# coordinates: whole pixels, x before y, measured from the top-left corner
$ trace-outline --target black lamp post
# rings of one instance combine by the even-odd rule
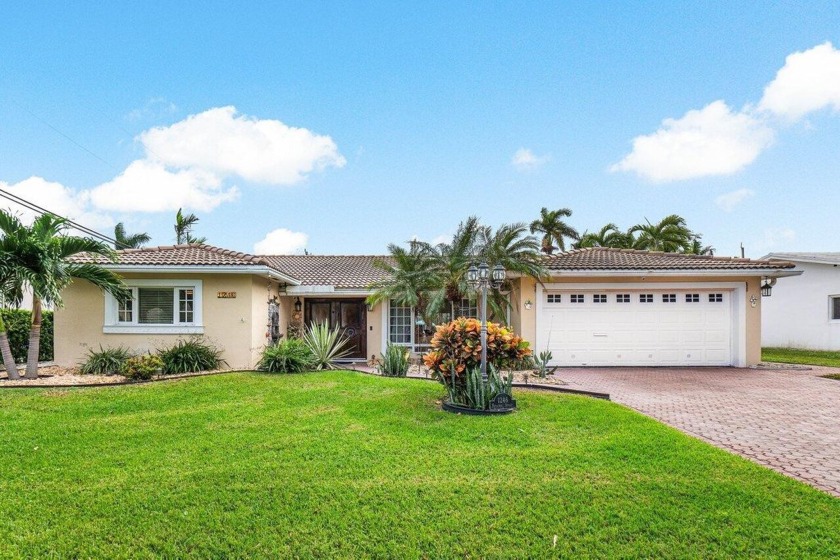
[[[487,351],[486,347],[487,343],[487,291],[491,286],[495,289],[500,288],[506,276],[506,272],[503,266],[499,265],[494,266],[492,270],[492,276],[490,268],[486,262],[482,261],[477,268],[473,263],[467,271],[467,281],[470,287],[481,292],[481,297],[480,316],[481,328],[480,333],[481,339],[481,373],[482,381],[487,381]]]

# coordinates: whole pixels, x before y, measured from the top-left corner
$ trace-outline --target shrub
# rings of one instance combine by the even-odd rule
[[[131,357],[124,363],[124,374],[128,379],[137,380],[148,380],[152,378],[154,374],[160,372],[164,365],[163,361],[158,355],[146,354],[144,355]]]
[[[262,371],[285,373],[299,373],[312,368],[313,360],[312,352],[303,340],[296,338],[286,338],[273,345],[266,347],[256,368]]]
[[[86,360],[80,366],[80,372],[84,374],[111,375],[123,373],[126,362],[132,357],[132,353],[126,348],[122,346],[104,349],[100,344],[98,352],[89,348]]]
[[[512,374],[503,380],[498,373],[499,369],[514,367],[532,354],[528,343],[505,327],[495,323],[488,323],[487,344],[488,378],[487,382],[482,382],[480,374],[481,344],[480,337],[480,322],[475,319],[459,318],[446,325],[439,326],[431,342],[432,349],[423,356],[424,364],[429,368],[433,376],[447,388],[451,402],[475,408],[486,409],[491,399],[502,391],[509,395],[512,381]]]
[[[311,352],[313,357],[313,368],[317,370],[331,369],[335,369],[335,361],[350,355],[349,343],[349,339],[341,334],[339,327],[331,330],[326,324],[317,324],[313,323],[304,333],[303,340]]]
[[[21,363],[26,362],[27,356],[29,332],[31,324],[31,311],[19,309],[1,309],[0,313],[7,328],[7,332],[12,352],[16,362]],[[53,313],[49,311],[43,311],[42,318],[41,337],[39,355],[39,361],[49,361],[53,359],[53,349],[54,345],[53,338]]]
[[[221,357],[221,350],[201,337],[194,337],[186,340],[181,339],[172,346],[158,351],[163,364],[162,370],[164,374],[174,374],[203,371],[219,369],[224,362]]]
[[[389,344],[381,359],[377,364],[377,368],[381,375],[392,377],[406,377],[410,364],[410,351],[406,348],[402,346],[394,345]]]

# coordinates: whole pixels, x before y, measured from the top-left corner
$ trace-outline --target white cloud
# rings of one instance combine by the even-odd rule
[[[678,119],[665,119],[659,130],[649,135],[636,137],[633,141],[633,150],[619,162],[610,167],[610,171],[631,171],[653,182],[665,182],[683,180],[707,176],[732,174],[742,169],[753,161],[773,141],[774,132],[760,120],[745,112],[733,112],[721,99],[699,110],[691,110]]]
[[[125,117],[128,120],[134,122],[147,119],[156,119],[164,116],[174,114],[177,110],[177,106],[173,103],[162,97],[152,97],[144,105],[129,112]]]
[[[511,164],[520,171],[528,171],[533,170],[545,164],[550,160],[550,156],[546,155],[540,156],[535,155],[530,149],[524,148],[519,148],[511,159]]]
[[[768,228],[763,231],[762,237],[754,242],[753,247],[747,247],[752,255],[761,256],[769,252],[776,250],[789,250],[796,238],[796,232],[792,229],[788,227],[780,227],[776,228]]]
[[[236,187],[224,187],[220,179],[214,174],[198,169],[191,169],[170,171],[158,163],[145,160],[136,160],[129,165],[124,172],[112,180],[96,187],[90,191],[90,200],[97,208],[115,211],[155,212],[174,211],[182,207],[202,211],[210,211],[222,203],[233,201],[240,195]]]
[[[104,228],[113,226],[115,222],[112,217],[91,209],[89,201],[89,194],[85,191],[78,193],[67,187],[57,182],[52,182],[40,177],[34,176],[14,184],[10,184],[0,181],[0,189],[32,203],[46,210],[69,219],[89,228]],[[31,223],[37,212],[3,198],[0,201],[0,207],[7,209],[20,216],[25,223]]]
[[[785,65],[778,71],[774,80],[767,85],[759,105],[760,109],[768,111],[791,121],[797,120],[809,113],[831,106],[835,111],[840,111],[840,50],[835,49],[829,41],[802,52],[796,52],[786,57]]]
[[[730,192],[726,193],[716,197],[715,202],[716,205],[726,212],[731,212],[735,207],[748,198],[755,195],[754,190],[743,188]]]
[[[260,241],[254,245],[254,253],[258,255],[270,255],[299,254],[303,252],[308,242],[309,236],[302,232],[296,232],[283,228],[278,228],[270,232]]]
[[[235,107],[230,106],[210,109],[167,127],[156,127],[142,133],[139,138],[146,150],[148,158],[174,168],[195,168],[214,173],[222,177],[237,176],[252,182],[276,185],[291,185],[304,180],[309,173],[329,167],[343,167],[347,160],[339,153],[335,142],[328,136],[318,135],[306,129],[290,127],[277,120],[260,119],[238,114]]]

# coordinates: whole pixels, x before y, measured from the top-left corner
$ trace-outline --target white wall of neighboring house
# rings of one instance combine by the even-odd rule
[[[803,348],[823,350],[840,350],[840,320],[832,320],[832,296],[840,297],[840,265],[808,262],[796,262],[798,268],[804,271],[801,276],[781,279],[773,289],[771,297],[762,298],[762,346]]]

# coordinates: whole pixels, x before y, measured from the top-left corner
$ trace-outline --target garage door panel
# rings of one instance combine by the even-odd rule
[[[652,303],[639,302],[638,289],[627,287],[627,291],[634,294],[630,303],[619,303],[614,294],[608,294],[607,303],[594,303],[592,293],[585,290],[551,292],[560,294],[562,304],[546,305],[540,309],[537,326],[540,340],[553,354],[553,365],[730,365],[732,361],[732,318],[729,293],[724,293],[722,302],[709,301],[708,292],[700,292],[699,302],[687,302],[685,293],[698,293],[684,290],[644,291],[655,295]],[[585,304],[571,304],[571,293],[585,293]],[[676,303],[662,298],[663,293],[676,294]]]

